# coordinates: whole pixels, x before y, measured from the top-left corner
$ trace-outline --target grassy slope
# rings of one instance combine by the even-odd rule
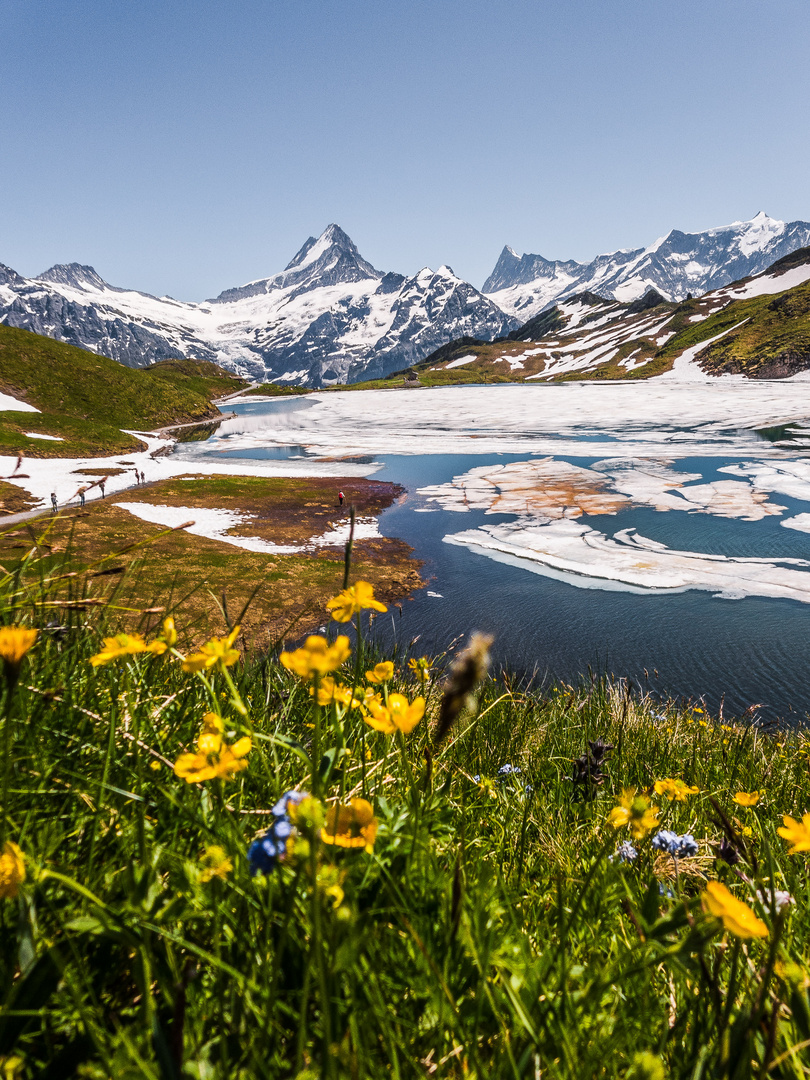
[[[211,363],[192,361],[166,361],[148,369],[130,369],[110,359],[24,330],[0,325],[0,390],[39,409],[41,414],[0,413],[0,452],[22,451],[30,456],[67,457],[130,452],[142,444],[119,429],[150,430],[160,426],[203,419],[218,414],[210,398],[237,390],[245,383]],[[64,438],[62,444],[25,438],[24,431],[35,431]]]
[[[687,347],[708,339],[745,321],[743,325],[697,355],[703,369],[715,374],[741,374],[757,378],[782,377],[810,367],[810,281],[782,293],[734,301],[721,311],[702,322],[682,331],[663,348],[662,355],[672,357]]]

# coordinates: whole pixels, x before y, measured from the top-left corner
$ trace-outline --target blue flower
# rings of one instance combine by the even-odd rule
[[[698,845],[694,837],[688,833],[681,836],[670,830],[660,830],[652,840],[652,846],[657,849],[668,853],[674,858],[681,858],[693,856],[698,853]]]
[[[496,777],[503,782],[508,776],[520,774],[522,770],[508,763],[500,767],[497,772]]]
[[[274,820],[268,829],[251,843],[247,855],[251,876],[259,873],[268,874],[275,868],[276,864],[286,857],[288,840],[294,834],[294,826],[287,813],[290,804],[296,805],[309,796],[307,792],[290,790],[284,793],[271,810]]]
[[[624,841],[610,859],[611,862],[618,858],[620,863],[631,862],[638,858],[638,853],[634,846],[628,841]]]
[[[480,775],[476,774],[477,775],[473,776],[473,781],[477,784],[479,784],[481,779]]]

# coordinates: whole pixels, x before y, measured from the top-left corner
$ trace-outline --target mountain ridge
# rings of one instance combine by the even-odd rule
[[[764,270],[779,258],[810,243],[810,223],[801,221],[784,223],[760,211],[752,219],[691,234],[674,228],[647,247],[620,250],[598,255],[587,264],[569,260],[549,260],[540,255],[526,254],[520,256],[508,245],[504,247],[492,272],[481,290],[503,309],[526,321],[556,301],[586,290],[623,302],[637,297],[652,286],[669,300],[683,300],[689,293],[702,294]]]
[[[482,293],[445,264],[409,275],[378,269],[365,259],[347,233],[333,222],[317,237],[310,236],[280,272],[222,291],[218,296],[197,303],[110,285],[92,266],[76,262],[55,265],[34,278],[26,278],[0,264],[0,324],[27,329],[139,368],[164,360],[190,358],[214,362],[256,381],[317,387],[378,378],[423,360],[438,348],[462,337],[490,342],[515,333],[531,319],[558,303],[586,293],[622,302],[640,299],[652,288],[668,301],[721,286],[756,271],[810,242],[810,223],[781,223],[761,212],[749,221],[691,234],[674,229],[648,246],[603,254],[586,264],[518,254],[507,244],[485,285],[499,288]]]

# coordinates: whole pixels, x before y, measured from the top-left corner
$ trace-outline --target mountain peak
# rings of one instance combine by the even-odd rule
[[[107,290],[111,288],[100,276],[92,266],[75,263],[57,264],[37,276],[38,280],[74,287],[86,291],[98,291]]]
[[[284,272],[300,269],[317,261],[332,248],[343,254],[349,255],[362,260],[358,250],[348,234],[336,224],[331,223],[321,234],[317,239],[310,236],[301,248],[287,265]]]

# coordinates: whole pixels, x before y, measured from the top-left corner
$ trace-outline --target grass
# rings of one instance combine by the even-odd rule
[[[783,377],[805,369],[810,361],[810,282],[777,294],[733,301],[721,311],[695,326],[680,333],[666,345],[661,354],[668,356],[713,337],[725,331],[727,335],[708,347],[699,357],[702,368],[714,374],[741,374],[756,378]]]
[[[39,414],[0,412],[0,452],[13,453],[21,451],[30,456],[99,456],[132,452],[143,445],[119,429],[149,430],[173,424],[196,421],[219,415],[210,399],[245,387],[245,381],[209,362],[188,360],[166,360],[147,369],[130,369],[113,360],[25,330],[0,325],[0,390],[41,410]],[[26,439],[24,431],[31,430],[65,439],[63,443]]]
[[[265,383],[258,386],[245,390],[244,394],[248,395],[275,396],[298,396],[315,392],[312,388],[299,386],[281,385],[277,383]]]
[[[179,613],[177,643],[166,633],[161,655],[128,652],[95,668],[89,661],[115,626],[113,612],[80,604],[92,580],[73,578],[73,602],[48,629],[51,567],[36,550],[0,582],[4,621],[41,627],[19,673],[6,662],[1,701],[3,837],[25,852],[26,880],[18,883],[7,860],[0,902],[0,1051],[6,1076],[236,1080],[379,1077],[712,1078],[804,1077],[810,1026],[807,854],[790,855],[777,830],[784,814],[800,817],[810,800],[807,738],[802,730],[768,734],[749,724],[709,717],[698,707],[639,696],[621,681],[538,687],[516,686],[507,675],[483,681],[476,708],[466,700],[483,660],[479,646],[447,674],[452,655],[433,658],[424,688],[398,649],[387,691],[426,699],[425,717],[408,733],[383,734],[368,723],[379,707],[314,706],[307,684],[270,655],[238,660],[224,654],[203,672],[183,671],[182,657],[192,646]],[[217,713],[244,766],[229,777],[186,782],[172,766],[195,747],[207,712]],[[614,853],[631,832],[613,812],[627,787],[649,791],[660,821],[634,842],[638,857],[623,863]],[[361,614],[362,635],[336,675],[348,686],[361,686],[378,656]],[[738,922],[706,912],[708,882],[726,883],[758,937],[740,937]],[[674,860],[650,842],[659,827],[694,835],[698,854]],[[279,836],[292,823],[291,841],[256,874],[255,834]],[[673,777],[695,789],[679,800],[654,794],[655,783]],[[219,736],[207,736],[214,773],[228,761]],[[294,810],[279,797],[293,788],[317,795]],[[756,805],[745,810],[733,796],[757,790]],[[793,901],[777,912],[775,890],[789,891]]]

